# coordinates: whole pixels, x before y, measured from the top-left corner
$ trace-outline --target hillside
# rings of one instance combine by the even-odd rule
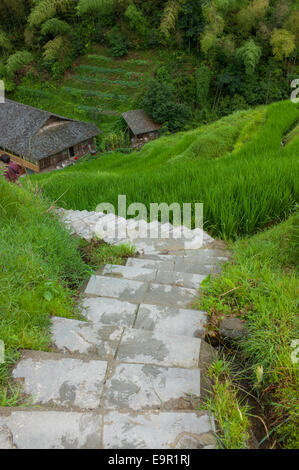
[[[66,73],[64,79],[59,81],[49,81],[41,83],[38,77],[22,81],[13,96],[15,100],[71,118],[93,122],[101,129],[103,133],[111,132],[120,115],[129,109],[133,109],[135,104],[147,85],[148,81],[152,78],[160,62],[151,52],[132,52],[124,59],[115,59],[108,48],[98,45],[90,48],[90,52],[77,60],[70,71]]]
[[[298,135],[294,137],[285,147],[280,146],[284,136],[298,121],[299,111],[298,107],[290,102],[282,102],[249,111],[239,112],[214,123],[188,132],[179,133],[173,136],[167,136],[148,144],[139,152],[135,151],[127,155],[116,153],[100,154],[96,159],[79,163],[75,166],[50,174],[35,175],[31,178],[42,190],[44,195],[52,200],[59,199],[59,204],[65,208],[94,210],[100,202],[112,202],[117,208],[117,198],[119,194],[126,194],[128,203],[141,202],[148,206],[153,202],[180,202],[204,202],[205,229],[216,236],[233,239],[238,236],[251,234],[271,223],[279,220],[291,212],[298,197]]]

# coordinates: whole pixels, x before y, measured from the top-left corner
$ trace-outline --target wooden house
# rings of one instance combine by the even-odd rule
[[[131,135],[132,148],[140,148],[146,143],[159,137],[159,130],[162,126],[154,121],[144,110],[140,109],[138,110],[133,110],[126,112],[122,115],[123,118],[126,122]]]
[[[4,152],[10,155],[12,160],[16,162],[21,168],[35,172],[54,170],[60,165],[65,164],[72,161],[75,157],[79,158],[89,153],[95,152],[95,138],[101,132],[97,127],[92,124],[74,120],[64,117],[26,105],[6,99],[4,103],[0,104],[0,152]]]

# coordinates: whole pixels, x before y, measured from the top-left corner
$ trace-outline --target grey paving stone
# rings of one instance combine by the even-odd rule
[[[85,298],[83,302],[83,307],[82,314],[90,321],[94,324],[100,323],[102,325],[116,325],[124,327],[127,326],[132,327],[134,322],[138,306],[125,301],[120,301],[115,299],[100,297],[102,298]]]
[[[131,240],[136,249],[138,253],[149,254],[157,254],[161,252],[167,250],[171,251],[175,251],[184,249],[184,244],[182,240],[177,240],[169,238],[162,238],[152,239],[150,238],[146,239],[142,239],[136,238],[138,239]]]
[[[0,449],[5,450],[12,449],[14,448],[12,440],[13,440],[13,437],[10,430],[7,425],[1,424],[1,416],[0,418]]]
[[[117,277],[122,278],[133,280],[148,282],[155,280],[157,271],[154,269],[149,269],[134,267],[122,266],[107,264],[102,271],[102,275],[109,276],[109,275]]]
[[[182,258],[176,260],[174,270],[176,271],[201,275],[205,277],[211,274],[220,272],[221,268],[218,262],[213,259],[208,260],[210,264],[204,264],[204,262],[197,262],[196,259],[188,258],[180,259]]]
[[[144,303],[162,305],[172,306],[182,308],[190,307],[190,304],[195,301],[196,297],[198,294],[196,290],[174,286],[152,283],[149,286],[149,288],[144,297]]]
[[[11,435],[14,447],[21,449],[101,449],[101,443],[100,438],[101,432],[102,416],[90,413],[47,411],[14,411],[7,416],[0,416],[0,425],[5,426]],[[2,443],[0,440],[0,449]]]
[[[123,330],[121,327],[110,325],[105,325],[98,323],[94,325],[91,325],[85,322],[55,317],[52,320],[52,341],[59,350],[69,353],[77,353],[96,356],[101,359],[105,360],[114,356]]]
[[[183,407],[185,403],[183,397],[187,394],[200,396],[200,369],[169,368],[140,364],[120,364],[116,368],[112,377],[106,381],[104,396],[104,409],[126,409],[141,410],[145,408],[160,408],[173,409]]]
[[[95,360],[83,361],[79,359],[65,358],[60,355],[38,352],[24,352],[22,358],[13,371],[13,377],[22,379],[22,391],[26,394],[32,396],[32,404],[53,404],[65,407],[77,407],[83,409],[94,409],[99,407],[101,395],[107,367],[107,362]]]
[[[199,338],[194,338],[170,335],[156,331],[152,332],[148,331],[132,329],[126,329],[118,350],[117,360],[121,362],[151,364],[172,367],[194,368],[198,367],[201,342]]]
[[[205,275],[172,271],[158,271],[156,279],[156,283],[168,284],[172,284],[177,286],[195,289],[199,289],[202,282],[206,277]]]
[[[179,309],[170,307],[154,305],[149,305],[141,304],[139,309],[135,328],[153,331],[159,331],[174,335],[194,337],[203,337],[205,333],[205,326],[208,320],[207,313],[195,310]]]
[[[90,280],[86,289],[85,293],[99,296],[104,297],[110,297],[131,302],[140,303],[143,299],[148,286],[147,284],[143,282],[123,279],[113,278],[101,276],[92,276]]]
[[[154,269],[159,270],[172,271],[174,268],[174,259],[168,260],[155,260],[149,259],[133,258],[129,258],[127,261],[126,266],[131,267],[139,268]]]
[[[104,427],[103,440],[104,448],[111,449],[169,449],[184,448],[188,449],[199,448],[204,448],[207,441],[207,434],[209,434],[209,442],[214,442],[212,436],[213,427],[207,414],[198,414],[191,412],[167,412],[140,414],[136,416],[128,414],[122,414],[115,411],[107,414],[104,418]]]

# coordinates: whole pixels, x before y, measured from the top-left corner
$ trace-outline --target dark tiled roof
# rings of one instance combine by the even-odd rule
[[[134,135],[137,135],[156,131],[161,128],[161,124],[155,123],[151,117],[143,110],[139,109],[140,110],[134,110],[126,112],[122,115]]]
[[[58,153],[66,149],[97,135],[101,132],[97,127],[92,124],[73,120],[6,99],[4,103],[0,104],[0,147],[21,156],[30,161],[36,162],[44,158]],[[56,126],[49,125],[51,121],[60,124]]]

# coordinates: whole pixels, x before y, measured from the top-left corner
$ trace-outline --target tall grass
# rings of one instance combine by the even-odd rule
[[[74,305],[73,296],[81,282],[91,273],[91,269],[84,263],[77,249],[78,242],[71,238],[67,230],[54,216],[47,212],[48,206],[32,193],[0,179],[0,257],[1,261],[0,280],[0,339],[5,343],[5,363],[0,366],[0,405],[14,404],[17,399],[16,391],[7,394],[7,384],[9,368],[16,358],[18,349],[45,349],[49,346],[50,338],[48,330],[50,323],[50,316],[74,317]]]
[[[299,332],[298,309],[299,288],[298,275],[299,271],[298,260],[299,212],[286,221],[252,237],[234,243],[234,263],[225,265],[220,276],[204,283],[199,308],[207,310],[213,317],[213,324],[227,315],[244,318],[248,334],[238,341],[238,346],[243,368],[247,370],[247,381],[266,413],[271,440],[275,436],[277,442],[288,448],[298,448],[299,443],[298,420],[298,387],[299,383],[298,366],[291,358],[295,351],[291,343],[298,338]]]
[[[265,115],[264,108],[236,113],[214,124],[184,133],[162,138],[147,145],[139,152],[134,152],[129,155],[117,154],[110,154],[88,163],[83,163],[55,174],[38,175],[33,177],[42,188],[46,196],[56,199],[68,190],[59,202],[65,208],[94,210],[100,202],[111,202],[117,209],[117,199],[119,194],[126,194],[128,203],[143,202],[149,210],[150,203],[170,203],[203,202],[204,208],[205,228],[215,235],[228,239],[234,239],[240,236],[254,233],[266,225],[286,217],[292,210],[298,197],[299,178],[298,149],[298,139],[293,139],[284,149],[281,145],[282,136],[298,118],[299,107],[290,102],[281,102],[269,106]]]

